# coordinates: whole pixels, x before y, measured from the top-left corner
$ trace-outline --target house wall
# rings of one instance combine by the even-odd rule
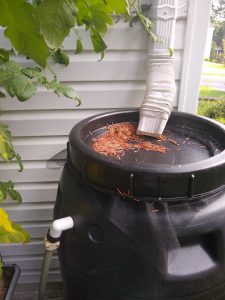
[[[83,29],[79,30],[84,42],[85,52],[79,55],[74,54],[75,38],[73,34],[65,40],[64,48],[70,56],[70,65],[66,67],[57,64],[54,68],[60,80],[74,87],[82,97],[82,103],[80,107],[75,107],[74,102],[63,97],[59,98],[51,92],[40,88],[37,94],[29,101],[22,103],[14,99],[1,100],[0,106],[2,111],[1,120],[7,123],[13,133],[16,150],[21,154],[24,164],[24,171],[19,174],[17,164],[0,162],[0,180],[6,180],[10,179],[16,183],[16,188],[22,193],[23,203],[18,205],[9,200],[2,205],[7,211],[13,221],[18,222],[31,233],[31,242],[26,245],[0,245],[0,251],[6,262],[16,262],[21,267],[22,271],[20,282],[37,282],[40,276],[43,248],[43,238],[51,222],[58,181],[62,169],[46,169],[46,164],[50,158],[60,151],[66,148],[66,144],[69,132],[74,125],[81,120],[92,115],[115,109],[135,108],[140,106],[144,94],[146,71],[146,58],[148,37],[140,23],[135,23],[131,29],[127,23],[121,21],[110,29],[106,37],[108,49],[102,62],[98,62],[99,56],[91,51],[91,45],[87,34]],[[174,52],[175,64],[175,73],[177,88],[177,98],[174,104],[175,108],[179,105],[179,92],[183,62],[184,45],[186,33],[187,13],[183,13],[183,17],[177,20]],[[49,276],[50,281],[58,280],[60,276],[58,261],[54,253]],[[10,47],[0,31],[0,45],[4,47]],[[18,57],[17,59],[26,65],[30,62]],[[178,0],[181,6],[187,4],[187,0]]]

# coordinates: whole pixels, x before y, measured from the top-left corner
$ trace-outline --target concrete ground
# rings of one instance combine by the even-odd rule
[[[213,76],[208,76],[208,77],[203,75],[201,79],[201,83],[199,83],[203,86],[207,86],[213,89],[218,90],[225,91],[225,77]]]

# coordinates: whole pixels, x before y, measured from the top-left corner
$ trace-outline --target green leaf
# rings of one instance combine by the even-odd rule
[[[12,137],[11,133],[8,128],[8,126],[2,123],[0,123],[0,156],[3,160],[8,161],[12,149],[13,152],[13,146],[11,142],[12,141]]]
[[[107,47],[106,42],[105,44],[104,40],[99,32],[93,29],[92,29],[90,34],[93,47],[96,53],[102,53],[103,55],[104,51]]]
[[[61,89],[61,92],[64,96],[75,100],[78,101],[78,106],[79,106],[81,102],[80,100],[80,96],[76,93],[74,89],[69,86],[65,85],[63,85]]]
[[[9,82],[5,87],[6,90],[11,97],[14,97],[15,96],[15,92],[11,84]]]
[[[4,195],[1,189],[0,190],[0,201],[1,203],[4,199]]]
[[[5,123],[0,123],[0,136],[2,136],[9,141],[13,140],[12,139],[12,135],[9,129],[8,125],[4,124]]]
[[[90,11],[92,18],[92,24],[99,33],[104,34],[107,32],[107,24],[112,25],[112,19],[104,10],[103,11],[104,7],[103,5],[97,5],[95,6],[90,6]]]
[[[89,24],[90,26],[91,22],[91,16],[89,6],[87,1],[80,0],[76,0],[77,13],[76,18],[77,25],[80,26]]]
[[[0,182],[0,202],[1,202],[6,199],[7,195],[7,191],[6,184],[5,182]]]
[[[6,98],[6,96],[0,89],[0,98]]]
[[[0,243],[24,243],[29,242],[30,238],[28,232],[27,232],[19,225],[12,222],[9,218],[6,212],[1,208],[0,209]]]
[[[7,144],[6,140],[2,138],[4,137],[0,136],[0,156],[3,160],[8,161],[9,157],[8,153]]]
[[[75,54],[80,54],[83,50],[83,45],[81,39],[77,39],[76,42],[76,47]]]
[[[75,24],[75,20],[76,8],[75,4],[73,0],[66,0],[68,1],[60,0],[43,0],[38,7],[38,11],[40,20],[41,33],[42,33],[49,48],[54,49],[58,49],[61,45],[66,36],[68,36],[70,30]]]
[[[168,48],[168,50],[171,58],[173,56],[174,52],[175,51],[171,48]]]
[[[141,13],[140,9],[135,5],[134,4],[134,8],[138,17],[144,26],[146,30],[154,42],[159,41],[158,37],[155,34],[152,30],[154,25],[152,21]]]
[[[11,133],[8,128],[8,126],[2,123],[0,125],[0,156],[3,160],[8,161],[14,158],[16,154],[12,143],[12,137]]]
[[[22,73],[27,76],[27,77],[31,79],[36,78],[40,78],[40,76],[43,76],[42,71],[42,69],[38,67],[30,67],[22,69]]]
[[[10,71],[14,73],[20,73],[21,69],[22,71],[22,66],[18,63],[14,61],[11,60],[9,61],[4,64],[6,68]]]
[[[6,50],[2,48],[0,48],[0,61],[1,59],[4,63],[5,62],[9,61],[9,52]]]
[[[126,15],[127,13],[127,1],[125,0],[106,0],[110,3],[114,10],[116,14],[122,14]]]
[[[19,203],[23,202],[22,201],[21,195],[15,190],[13,189],[9,189],[8,191],[8,195],[12,198],[10,199],[17,201]]]
[[[48,81],[46,77],[44,76],[40,76],[37,81],[37,84],[43,86],[45,86]]]
[[[50,81],[49,88],[51,89],[59,96],[64,95],[66,97],[76,100],[78,103],[77,107],[78,106],[79,106],[81,102],[80,96],[78,95],[74,89],[67,85],[60,83],[55,80],[54,79],[51,83]]]
[[[6,199],[7,195],[7,192],[5,186],[5,182],[0,182],[0,202],[1,202]]]
[[[69,63],[69,57],[65,52],[60,49],[58,49],[55,54],[55,56],[54,56],[57,63],[66,65],[66,67]]]
[[[12,139],[12,135],[9,129],[8,125],[4,124],[5,123],[0,123],[0,136],[1,136],[8,140],[9,141],[13,140]]]
[[[1,13],[0,14],[0,25],[7,28],[5,30],[5,35],[11,42],[14,48],[20,53],[32,59],[37,63],[43,67],[47,66],[46,65],[47,55],[47,49],[46,44],[41,34],[40,35],[39,21],[36,14],[35,8],[31,4],[24,0],[0,0]]]
[[[11,223],[13,224],[13,228],[17,231],[17,240],[14,242],[19,243],[28,243],[30,240],[30,236],[28,232],[22,228],[19,224],[15,223]]]
[[[0,69],[0,82],[9,80],[13,78],[14,76],[13,72],[9,70],[4,70]]]
[[[127,14],[127,1],[125,0],[104,0],[104,1],[111,9],[111,13],[115,12],[117,15],[120,14],[125,14],[123,15]]]
[[[7,159],[8,161],[13,159],[14,157],[15,159],[16,154],[14,150],[14,148],[12,142],[10,142],[6,141],[6,145]]]
[[[32,0],[33,7],[34,5],[35,7],[39,5],[42,1],[43,0]]]
[[[105,34],[107,30],[107,26],[112,24],[113,23],[112,18],[113,9],[110,5],[106,5],[104,0],[87,0],[85,1],[81,0],[77,0],[76,3],[78,11],[76,18],[78,26],[80,26],[85,25],[87,30],[88,29],[92,28],[102,34]]]
[[[36,87],[27,77],[23,75],[19,75],[12,80],[12,88],[14,89],[16,97],[21,101],[25,101],[29,99],[36,91]]]
[[[17,162],[19,166],[19,171],[22,172],[23,170],[23,166],[21,158],[19,154],[17,153],[15,156]]]
[[[5,12],[7,11],[7,2],[3,0],[1,0],[0,3],[0,8],[1,6],[0,13],[0,26],[5,27],[6,27],[7,21],[7,16]]]
[[[19,154],[15,153],[14,147],[12,143],[12,135],[7,125],[3,123],[0,123],[0,156],[3,160],[8,161],[14,159],[12,158],[16,158],[17,162],[18,163],[20,168],[19,171],[22,171],[23,167]],[[12,184],[11,186],[9,181],[9,187],[12,188]]]
[[[12,181],[7,181],[9,182],[0,182],[0,202],[6,199],[8,195],[12,199],[16,201],[16,202],[21,203],[22,199],[20,194],[19,193],[19,192],[14,189],[14,185]]]

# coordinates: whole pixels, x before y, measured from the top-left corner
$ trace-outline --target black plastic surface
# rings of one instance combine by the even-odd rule
[[[225,179],[225,132],[222,126],[196,116],[180,113],[173,113],[168,124],[167,133],[181,145],[179,151],[176,145],[170,144],[170,152],[165,155],[149,153],[128,153],[120,160],[103,156],[93,151],[90,146],[91,138],[103,132],[107,124],[139,120],[137,111],[121,111],[97,116],[84,120],[72,129],[69,140],[67,161],[64,167],[59,186],[54,212],[54,219],[71,216],[77,226],[62,233],[61,245],[58,250],[67,300],[225,300],[225,193],[224,189]],[[122,193],[129,191],[129,197]]]
[[[144,168],[151,168],[152,164],[173,166],[177,165],[180,167],[185,164],[201,161],[220,153],[223,148],[224,147],[211,137],[202,136],[198,131],[194,132],[192,128],[186,128],[170,122],[162,134],[168,139],[164,141],[153,137],[143,136],[144,141],[150,142],[154,144],[166,147],[169,150],[165,153],[150,151],[146,151],[142,149],[138,151],[130,150],[126,151],[124,155],[121,156],[120,161],[129,166],[135,163],[136,166],[140,168],[144,165]],[[105,126],[90,133],[83,138],[86,144],[91,148],[93,139],[97,138],[106,132],[107,127]],[[170,140],[174,140],[177,144],[170,142]],[[116,158],[110,158],[110,160],[119,160]],[[137,126],[136,122],[132,123]]]
[[[74,166],[81,174],[84,179],[98,189],[109,189],[113,191],[118,189],[124,192],[131,192],[136,198],[149,197],[154,201],[158,199],[169,200],[178,200],[180,199],[198,197],[206,193],[210,193],[215,190],[223,188],[225,181],[225,131],[223,127],[198,116],[177,112],[172,113],[165,131],[165,135],[169,138],[174,140],[179,144],[178,146],[168,141],[164,142],[158,142],[152,138],[146,137],[145,139],[150,141],[168,147],[169,151],[165,153],[160,153],[142,150],[137,152],[132,151],[128,151],[122,156],[120,160],[97,153],[91,147],[92,139],[102,134],[107,129],[107,125],[115,123],[126,122],[138,122],[138,111],[120,111],[92,117],[81,122],[72,129],[69,139],[69,156]]]
[[[114,195],[96,191],[87,185],[68,161],[64,168],[59,187],[55,209],[54,218],[59,218],[71,215],[75,220],[77,216],[82,216],[83,221],[81,226],[76,227],[63,233],[59,250],[59,255],[67,300],[75,299],[80,300],[201,300],[225,300],[225,193],[221,192],[213,196],[196,201],[187,202],[154,204],[146,202],[137,202]]]

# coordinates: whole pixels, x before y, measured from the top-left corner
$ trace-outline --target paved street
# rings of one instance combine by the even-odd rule
[[[201,85],[205,86],[209,86],[211,88],[218,90],[225,91],[225,76],[204,76],[203,74],[201,81]]]

